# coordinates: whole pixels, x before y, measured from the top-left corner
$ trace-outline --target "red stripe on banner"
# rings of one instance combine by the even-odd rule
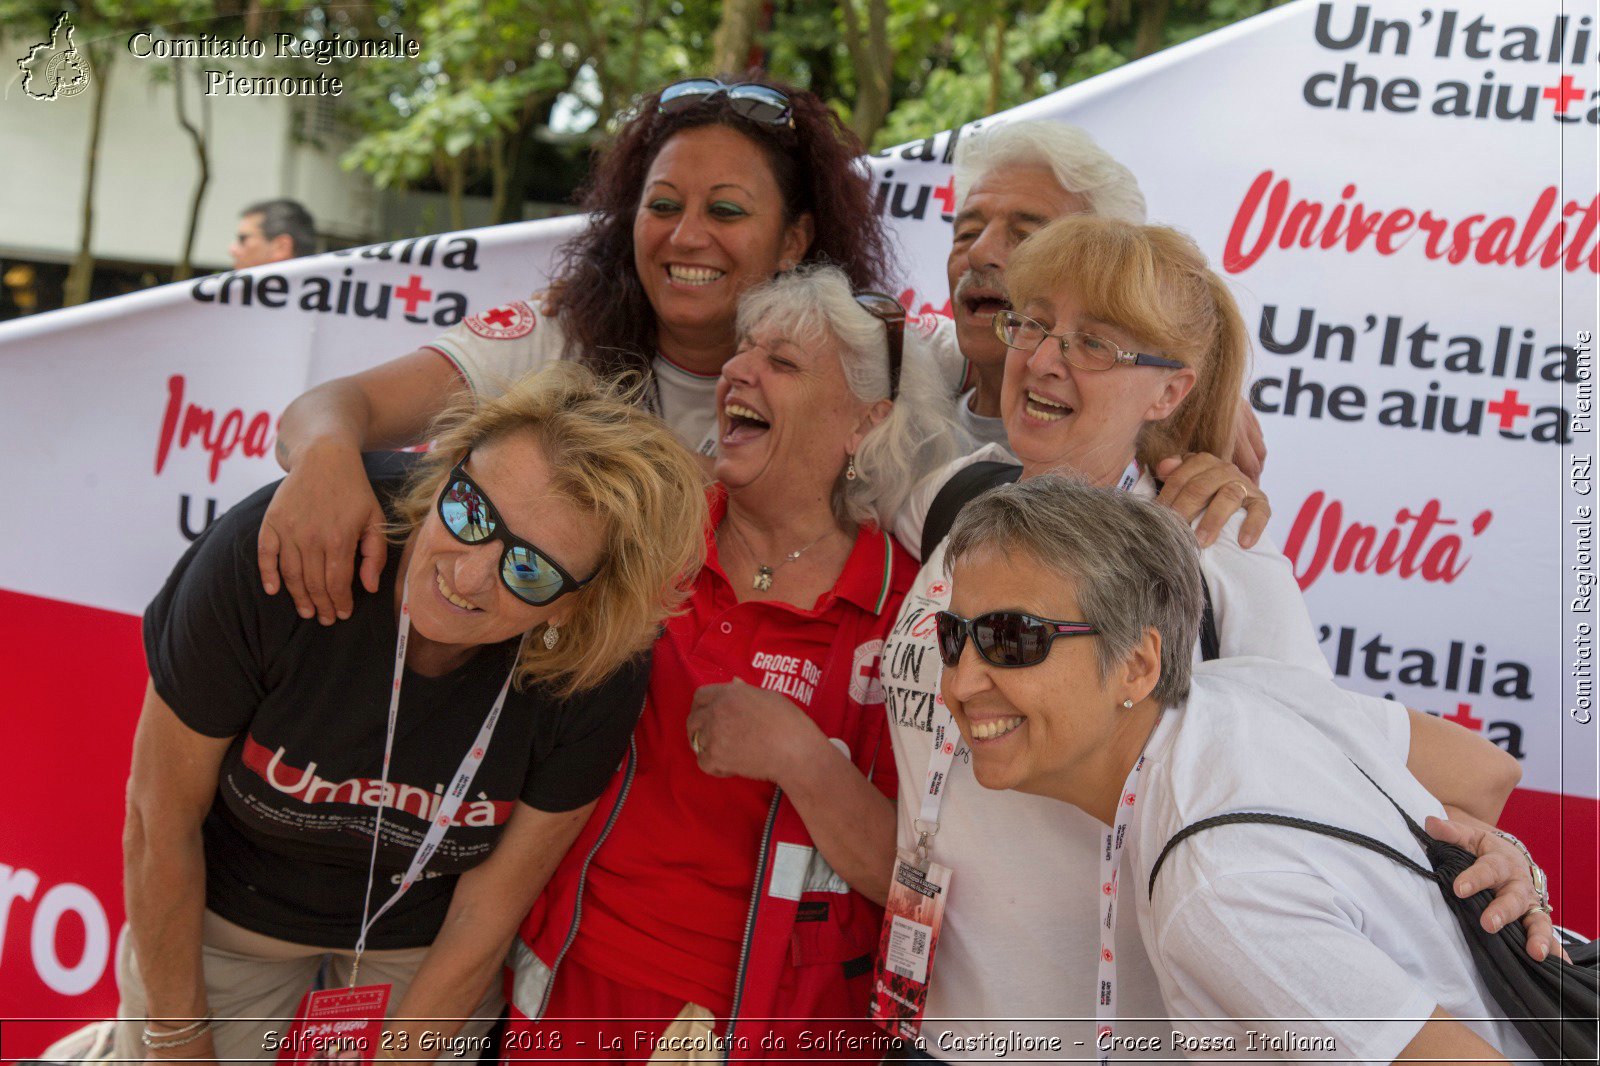
[[[1555,922],[1589,937],[1600,936],[1600,800],[1520,788],[1511,795],[1498,825],[1521,839],[1548,875]]]
[[[27,810],[6,816],[0,857],[0,1018],[7,1019],[3,1052],[6,1061],[34,1057],[56,1039],[89,1020],[114,1016],[117,1003],[114,956],[124,919],[121,885],[121,836],[124,796],[132,738],[146,681],[139,618],[0,590],[0,643],[7,663],[0,671],[0,705],[6,711],[6,743],[0,746],[0,774],[11,802]],[[18,1024],[26,1018],[85,1019]]]

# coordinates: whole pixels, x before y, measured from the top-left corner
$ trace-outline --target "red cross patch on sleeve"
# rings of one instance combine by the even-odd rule
[[[526,302],[518,301],[499,306],[469,317],[465,321],[466,326],[476,335],[490,340],[509,340],[526,336],[534,330],[537,320],[534,312]]]

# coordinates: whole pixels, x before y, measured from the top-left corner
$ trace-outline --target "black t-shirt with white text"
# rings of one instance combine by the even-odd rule
[[[270,597],[262,591],[256,560],[257,534],[275,485],[262,489],[228,511],[189,548],[144,616],[146,656],[155,690],[188,727],[208,737],[233,737],[220,769],[217,798],[203,826],[208,907],[239,926],[280,939],[329,948],[352,948],[358,935],[378,805],[385,800],[372,910],[392,895],[512,666],[517,641],[483,647],[468,663],[442,677],[404,674],[388,790],[382,785],[382,759],[398,629],[396,601],[400,548],[391,546],[377,594],[355,587],[352,618],[329,627],[299,617],[287,592]],[[487,858],[517,800],[547,813],[578,809],[600,796],[622,759],[642,705],[648,676],[648,655],[628,663],[600,686],[564,700],[537,686],[511,691],[483,762],[423,878],[371,929],[370,949],[416,948],[431,943],[442,923],[458,876]],[[385,505],[401,485],[405,464],[368,463],[374,489]]]

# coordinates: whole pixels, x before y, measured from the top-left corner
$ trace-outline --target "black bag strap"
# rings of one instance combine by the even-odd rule
[[[1156,878],[1166,858],[1173,848],[1196,833],[1221,825],[1250,823],[1283,825],[1354,843],[1384,856],[1431,881],[1438,882],[1440,877],[1435,870],[1424,866],[1385,843],[1353,831],[1297,817],[1255,812],[1240,812],[1201,819],[1181,829],[1168,840],[1153,865],[1146,893],[1152,898]],[[1400,814],[1412,836],[1426,849],[1436,843],[1414,819],[1364,770],[1352,760],[1352,764]]]
[[[947,536],[956,518],[967,503],[992,487],[1017,482],[1022,470],[1020,465],[995,461],[985,461],[972,464],[955,473],[940,489],[931,506],[924,524],[921,540],[921,560],[926,561],[935,549]]]
[[[1213,661],[1220,658],[1220,641],[1209,587],[1202,572],[1201,578],[1204,606],[1199,637],[1200,648],[1203,661]]]
[[[1437,879],[1434,871],[1425,867],[1387,844],[1353,831],[1300,818],[1259,812],[1241,812],[1202,819],[1183,828],[1168,840],[1153,865],[1147,892],[1152,897],[1156,878],[1169,853],[1180,843],[1199,832],[1222,825],[1253,823],[1287,826],[1354,843],[1384,856],[1430,880]]]
[[[1351,842],[1380,853],[1435,883],[1461,932],[1475,968],[1487,991],[1539,1060],[1547,1063],[1591,1066],[1597,1060],[1596,1023],[1600,1016],[1600,976],[1588,959],[1576,966],[1553,954],[1536,963],[1526,955],[1526,936],[1520,923],[1514,921],[1493,935],[1483,933],[1479,919],[1493,898],[1487,889],[1463,900],[1454,896],[1453,882],[1476,858],[1470,851],[1430,838],[1419,824],[1358,765],[1358,769],[1399,812],[1411,834],[1421,843],[1432,869],[1424,867],[1387,845],[1354,832],[1298,818],[1253,812],[1218,816],[1197,821],[1176,833],[1161,851],[1151,873],[1148,890],[1151,895],[1161,865],[1174,846],[1196,833],[1217,825],[1252,822],[1290,826]]]

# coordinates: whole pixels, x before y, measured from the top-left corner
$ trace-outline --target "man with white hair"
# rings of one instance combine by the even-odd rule
[[[1009,307],[1003,274],[1012,250],[1033,231],[1062,215],[1085,212],[1135,223],[1145,222],[1145,199],[1132,172],[1103,149],[1083,130],[1060,122],[1032,120],[993,124],[964,134],[957,148],[954,174],[956,213],[947,268],[954,326],[940,325],[928,340],[934,358],[964,375],[970,387],[962,394],[957,412],[959,423],[976,445],[1007,443],[998,405],[1007,349],[994,332],[994,313]]]

